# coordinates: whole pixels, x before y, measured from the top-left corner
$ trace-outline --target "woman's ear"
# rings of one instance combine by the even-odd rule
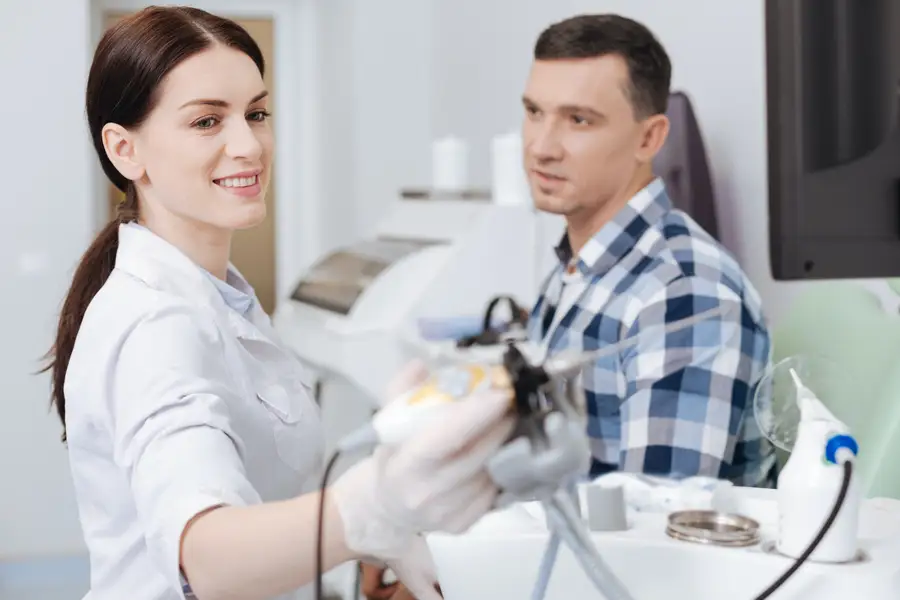
[[[145,170],[138,160],[135,151],[134,134],[118,124],[108,123],[103,128],[101,135],[106,154],[113,165],[124,177],[132,181],[140,180],[145,175]]]

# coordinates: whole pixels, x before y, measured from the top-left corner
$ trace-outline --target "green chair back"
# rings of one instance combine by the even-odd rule
[[[773,361],[777,362],[791,356],[821,357],[833,363],[840,373],[827,375],[827,381],[811,382],[813,388],[832,412],[849,426],[861,446],[857,466],[864,485],[864,494],[869,497],[887,497],[900,499],[900,462],[894,462],[900,455],[900,315],[887,315],[875,296],[852,281],[813,283],[794,300],[786,317],[773,328]],[[900,280],[890,280],[889,285],[900,293]]]

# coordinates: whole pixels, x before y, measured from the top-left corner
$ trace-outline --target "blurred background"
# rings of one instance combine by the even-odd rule
[[[673,88],[687,93],[701,131],[714,189],[720,239],[735,253],[759,291],[786,353],[829,344],[859,372],[861,396],[884,395],[900,348],[900,323],[869,290],[842,281],[776,281],[770,268],[766,96],[765,3],[755,0],[352,0],[205,0],[188,3],[236,19],[247,27],[266,53],[278,151],[267,222],[237,239],[234,262],[246,274],[270,313],[290,295],[299,277],[323,255],[363,237],[388,210],[402,188],[428,186],[432,176],[429,149],[434,139],[451,135],[468,141],[471,185],[490,186],[490,141],[496,136],[520,127],[520,99],[536,35],[551,22],[582,12],[616,12],[642,21],[658,35],[674,62]],[[51,342],[57,313],[75,262],[107,217],[117,195],[103,178],[88,139],[83,103],[86,74],[95,43],[108,24],[145,4],[128,0],[1,0],[0,9],[0,70],[4,83],[0,99],[0,162],[5,172],[0,201],[0,273],[5,291],[0,297],[0,597],[27,600],[25,589],[41,584],[35,600],[78,599],[87,586],[81,537],[58,420],[49,410],[48,376],[35,374]],[[336,431],[367,417],[365,408],[329,416]],[[326,388],[338,405],[355,393],[339,381]],[[890,297],[893,281],[877,279],[866,282]]]

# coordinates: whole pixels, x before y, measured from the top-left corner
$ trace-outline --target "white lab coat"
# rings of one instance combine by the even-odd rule
[[[90,305],[80,329],[66,378],[68,450],[82,526],[91,560],[91,600],[182,600],[178,541],[187,522],[203,509],[221,504],[244,505],[290,498],[315,488],[322,468],[324,443],[318,412],[299,363],[277,338],[268,319],[257,303],[247,318],[229,308],[207,274],[173,246],[141,227],[123,224],[120,228],[115,270]],[[308,589],[290,598],[307,597]]]

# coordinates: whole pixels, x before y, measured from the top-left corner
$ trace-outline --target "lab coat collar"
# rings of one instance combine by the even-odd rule
[[[176,247],[147,229],[131,223],[119,225],[119,240],[115,267],[144,282],[151,288],[167,292],[196,303],[212,308],[234,335],[240,338],[273,343],[264,332],[269,330],[257,301],[246,317],[240,315],[227,305],[220,292],[205,271]],[[233,265],[229,264],[229,269],[237,270]]]

